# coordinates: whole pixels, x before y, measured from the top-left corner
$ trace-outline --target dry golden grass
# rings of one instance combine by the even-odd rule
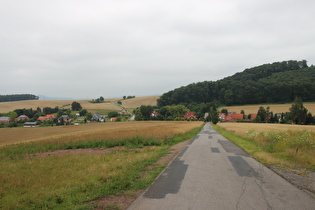
[[[271,111],[274,113],[282,113],[289,112],[289,108],[293,105],[291,104],[268,104],[266,105],[253,105],[235,106],[230,106],[220,107],[219,110],[223,109],[227,109],[230,112],[235,112],[240,113],[242,109],[243,110],[245,111],[245,114],[250,114],[257,113],[259,109],[260,106],[262,106],[266,108],[269,106]],[[304,105],[308,110],[310,112],[314,115],[315,113],[315,103],[304,103]]]
[[[289,130],[298,131],[309,130],[307,131],[315,132],[315,126],[307,125],[301,125],[281,124],[277,124],[257,123],[218,123],[217,125],[225,130],[234,132],[236,135],[240,135],[244,134],[244,132],[248,131],[263,132],[274,131],[285,132]]]
[[[159,97],[161,96],[148,96],[144,97],[138,97],[130,99],[122,100],[121,99],[122,105],[122,106],[129,109],[129,108],[133,109],[134,108],[140,107],[142,105],[147,105],[156,106],[157,104],[157,99],[161,98]]]
[[[118,122],[108,123],[90,124],[86,124],[75,126],[42,127],[32,128],[1,128],[0,146],[11,144],[48,139],[52,139],[52,141],[78,141],[108,139],[118,139],[136,136],[163,138],[172,136],[180,133],[184,133],[194,128],[201,126],[203,122],[183,122],[161,121],[147,121],[143,122]]]

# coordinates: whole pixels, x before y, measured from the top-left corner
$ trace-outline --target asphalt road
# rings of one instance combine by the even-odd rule
[[[247,155],[244,151],[227,140],[213,129],[208,123],[195,138],[169,165],[160,175],[150,188],[141,195],[128,209],[145,210],[155,209],[164,210],[172,210],[177,209],[181,210],[236,209],[253,209],[257,210],[261,209],[310,210],[315,210],[315,198],[314,194],[302,191],[285,180],[278,175]]]

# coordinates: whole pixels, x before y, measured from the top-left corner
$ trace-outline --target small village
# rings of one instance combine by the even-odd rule
[[[23,123],[23,127],[36,127],[48,125],[52,126],[57,125],[78,125],[84,123],[112,122],[123,121],[118,117],[123,115],[125,120],[133,120],[131,113],[124,109],[122,109],[117,113],[117,117],[110,117],[107,115],[103,115],[97,112],[94,113],[90,119],[77,113],[72,117],[64,114],[58,117],[53,114],[46,114],[48,115],[38,117],[36,121],[30,121],[30,118],[26,115],[21,115],[14,119],[14,122],[18,122]],[[246,115],[242,114],[238,114],[235,112],[230,112],[228,113],[218,113],[219,122],[253,122],[256,118],[258,114],[252,114]],[[180,120],[185,121],[192,121],[205,120],[209,119],[209,113],[205,113],[203,119],[198,119],[195,112],[189,111],[184,114],[184,116],[180,117]],[[0,116],[0,124],[8,125],[12,121],[10,117]],[[151,114],[152,121],[160,115],[157,111],[153,111]],[[51,123],[44,123],[49,122]]]

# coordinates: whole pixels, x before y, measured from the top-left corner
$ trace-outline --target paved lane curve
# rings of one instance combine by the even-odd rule
[[[302,191],[289,183],[278,175],[247,155],[244,151],[230,142],[217,132],[207,123],[202,130],[196,137],[169,165],[160,175],[150,188],[146,191],[129,207],[129,210],[172,209],[184,210],[233,209],[276,209],[295,210],[299,209],[308,210],[315,210],[315,195]]]

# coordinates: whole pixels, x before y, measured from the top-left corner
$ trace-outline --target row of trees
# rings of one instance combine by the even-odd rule
[[[181,118],[189,109],[182,105],[172,106],[168,106],[162,107],[159,109],[156,108],[158,107],[148,106],[142,105],[134,110],[135,118],[135,120],[139,120],[137,121],[144,120],[170,120],[168,121],[176,120],[180,120],[180,116]],[[153,111],[156,111],[158,114],[158,116],[153,116],[151,115]]]
[[[8,102],[13,101],[30,100],[38,100],[39,98],[39,97],[32,94],[13,94],[9,95],[0,95],[0,102]]]
[[[158,101],[158,107],[181,104],[187,106],[193,103],[205,103],[215,101],[223,105],[259,104],[266,103],[277,103],[290,102],[294,100],[296,96],[301,97],[303,101],[308,101],[315,100],[315,67],[307,67],[307,63],[304,59],[303,61],[290,61],[278,62],[271,64],[267,64],[244,70],[243,72],[234,75],[217,81],[206,81],[192,84],[182,87],[176,89],[163,94]]]

